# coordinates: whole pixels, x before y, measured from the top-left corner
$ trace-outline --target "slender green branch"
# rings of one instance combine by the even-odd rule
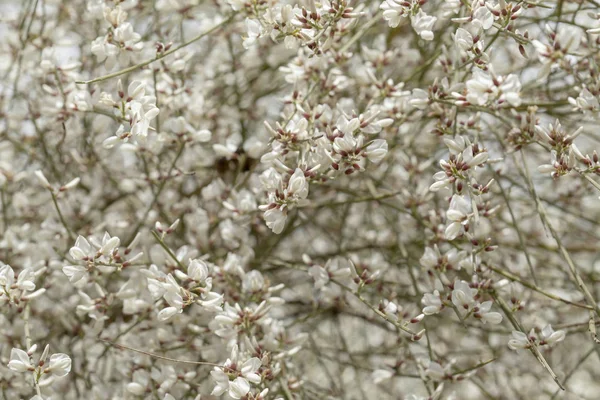
[[[60,220],[63,226],[66,230],[69,236],[69,237],[72,241],[76,239],[74,234],[68,226],[58,204],[56,196],[54,192],[50,191],[53,203]]]
[[[513,210],[507,194],[501,183],[498,180],[498,175],[496,171],[492,167],[488,165],[489,169],[493,172],[498,183],[499,188],[502,196],[504,200],[510,215],[516,232],[518,237],[520,246],[524,253],[529,269],[532,278],[535,284],[538,285],[538,283],[531,258],[521,231],[518,226],[518,222]]]
[[[560,250],[560,251],[568,266],[568,270],[574,282],[579,288],[584,295],[587,303],[594,308],[594,310],[599,317],[600,315],[600,308],[587,287],[577,269],[569,253],[562,243],[562,241],[553,226],[548,219],[544,207],[541,202],[540,202],[532,182],[523,151],[520,151],[527,182],[531,194],[535,201],[537,210],[543,223],[550,232],[552,237],[554,238]]]
[[[351,46],[355,43],[372,27],[379,21],[381,20],[381,14],[378,12],[374,17],[363,25],[361,27],[350,39],[348,42],[347,42],[340,48],[339,52],[342,53],[346,52]]]
[[[359,293],[357,293],[350,288],[331,278],[331,281],[349,293],[353,295],[370,309],[388,322],[392,324],[397,328],[413,336],[417,333],[408,328],[403,324],[391,318],[381,311],[376,307],[371,304]]]
[[[194,365],[205,365],[217,367],[221,368],[222,366],[219,364],[208,362],[199,361],[181,360],[162,356],[141,350],[130,347],[120,344],[115,343],[108,340],[102,339],[100,337],[99,341],[100,340],[116,348],[123,350],[127,350],[135,352],[146,355],[150,357],[158,359],[172,362],[176,363]]]
[[[172,162],[166,175],[162,181],[158,189],[154,195],[153,200],[144,213],[142,217],[138,222],[138,223],[124,242],[129,245],[144,223],[147,217],[152,209],[158,201],[158,199],[164,188],[168,179],[166,178],[170,177],[173,170],[177,162],[183,153],[185,146],[185,142],[182,142],[175,157]]]
[[[107,80],[129,73],[148,65],[156,61],[160,60],[193,43],[218,30],[226,25],[234,19],[235,14],[233,14],[211,28],[186,42],[174,48],[160,54],[153,58],[121,70],[96,78],[86,81],[76,81],[77,84],[89,84]]]
[[[542,289],[538,286],[534,284],[530,283],[515,275],[511,273],[490,265],[487,265],[488,268],[497,273],[513,281],[518,282],[524,286],[537,292],[549,298],[577,307],[584,308],[590,310],[594,310],[594,307],[586,304],[577,303],[566,299],[548,292]]]
[[[599,184],[587,174],[583,171],[578,170],[576,171],[580,174],[594,186],[594,187],[600,191],[600,184]]]
[[[504,313],[511,323],[515,329],[527,335],[528,334],[517,320],[512,311],[501,297],[497,296],[496,293],[492,292],[491,295],[495,302],[500,306]],[[531,352],[538,360],[541,364],[549,373],[560,389],[565,390],[565,388],[539,350],[536,344],[530,342],[531,346],[528,348]]]
[[[154,231],[152,231],[152,234],[159,244],[167,253],[176,263],[181,269],[183,271],[187,270],[186,269],[181,263],[174,253],[172,251],[164,242],[162,238]]]

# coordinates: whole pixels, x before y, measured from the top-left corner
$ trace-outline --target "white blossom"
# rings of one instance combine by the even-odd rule
[[[555,332],[550,325],[546,325],[541,332],[541,338],[545,343],[549,345],[553,345],[564,340],[566,336],[565,331],[561,330]]]
[[[25,372],[29,370],[33,370],[34,368],[31,360],[29,355],[24,350],[13,348],[11,351],[11,355],[10,360],[7,367],[14,371],[19,372]]]
[[[510,349],[514,350],[523,349],[531,347],[531,342],[530,342],[528,337],[525,333],[518,331],[512,331],[512,339],[509,340],[508,345]]]
[[[433,27],[438,18],[425,14],[422,9],[419,9],[418,13],[411,17],[411,22],[412,26],[415,31],[421,38],[425,40],[429,41],[434,40]]]

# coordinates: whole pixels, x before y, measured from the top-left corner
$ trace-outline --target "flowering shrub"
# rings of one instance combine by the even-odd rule
[[[600,176],[598,117],[600,110],[600,4],[594,1],[500,0],[71,0],[1,1],[0,115],[0,393],[4,399],[263,399],[596,399],[600,391],[596,326],[600,323]]]

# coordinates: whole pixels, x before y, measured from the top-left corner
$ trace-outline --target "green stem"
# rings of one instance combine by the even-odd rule
[[[76,81],[77,84],[90,84],[110,79],[132,72],[136,70],[168,56],[181,49],[197,41],[221,28],[233,20],[235,14],[232,15],[211,28],[188,41],[168,51],[162,53],[153,58],[124,69],[96,78],[86,81]]]
[[[61,211],[57,201],[56,195],[51,191],[52,200],[60,220],[62,224],[66,230],[71,240],[75,240],[75,236],[74,234],[68,226]]]

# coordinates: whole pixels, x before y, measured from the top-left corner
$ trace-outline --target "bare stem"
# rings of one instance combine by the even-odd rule
[[[174,48],[168,51],[162,53],[153,58],[124,69],[96,78],[86,81],[76,81],[77,84],[89,84],[107,80],[132,72],[136,70],[168,56],[181,49],[197,41],[223,27],[233,20],[235,14],[233,14],[206,31]]]
[[[51,191],[52,200],[60,220],[63,226],[66,230],[68,234],[70,239],[73,240],[75,239],[75,236],[68,226],[58,204],[57,199],[55,193]]]
[[[199,361],[181,360],[162,356],[141,350],[130,347],[120,344],[115,343],[108,340],[102,339],[98,339],[104,342],[119,349],[127,350],[135,352],[149,356],[154,358],[172,362],[184,364],[195,365],[204,365],[213,366],[221,368],[222,366],[218,364],[214,363]]]
[[[511,323],[515,329],[522,332],[527,336],[527,333],[522,326],[518,321],[511,310],[503,299],[492,292],[491,295],[496,303],[500,306],[504,313]],[[539,350],[539,348],[533,342],[529,348],[532,353],[538,360],[543,367],[547,370],[560,389],[565,390],[564,386],[562,385],[557,376],[552,369]]]
[[[562,242],[558,234],[548,219],[544,207],[541,202],[540,202],[532,182],[523,151],[520,151],[529,189],[535,201],[537,210],[543,223],[547,228],[556,242],[562,255],[566,262],[572,279],[583,293],[587,303],[592,306],[597,315],[600,316],[600,308],[582,279],[569,253],[562,243]]]

